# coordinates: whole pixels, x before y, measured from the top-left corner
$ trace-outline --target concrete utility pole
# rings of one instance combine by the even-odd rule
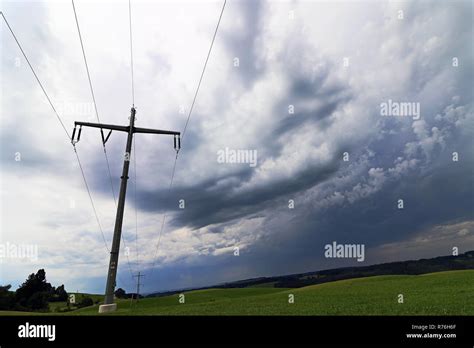
[[[100,128],[101,132],[102,140],[104,147],[113,130],[118,131],[122,131],[128,133],[122,173],[120,190],[115,223],[113,239],[107,278],[104,304],[99,307],[99,313],[115,311],[117,306],[114,302],[114,291],[116,284],[116,279],[122,229],[127,184],[131,154],[132,142],[134,133],[161,134],[170,135],[174,135],[174,147],[178,152],[180,147],[180,132],[161,130],[155,129],[139,128],[134,126],[136,110],[133,106],[131,109],[130,122],[129,126],[122,126],[98,123],[80,122],[76,121],[72,136],[72,140],[73,144],[77,143],[80,139],[82,126]],[[80,126],[77,139],[75,140],[76,127]],[[105,138],[103,129],[110,129],[109,133]]]
[[[140,278],[145,276],[146,275],[142,275],[141,272],[138,272],[138,275],[132,276],[137,278],[137,302],[139,301],[140,287]]]

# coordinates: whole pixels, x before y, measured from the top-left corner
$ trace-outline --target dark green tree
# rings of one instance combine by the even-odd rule
[[[114,293],[117,298],[126,298],[127,296],[125,290],[121,289],[123,288],[118,288]]]
[[[46,282],[46,275],[44,269],[40,269],[36,274],[32,273],[27,279],[17,290],[15,294],[15,301],[17,306],[21,309],[43,310],[48,308],[48,301],[52,295],[53,289],[50,283]]]
[[[39,311],[48,310],[49,306],[48,299],[49,301],[50,294],[46,292],[36,292],[38,293],[34,293],[30,298],[29,297],[26,303],[26,308],[36,311]]]
[[[14,303],[14,299],[15,295],[14,292],[10,291],[11,287],[11,285],[8,285],[4,286],[0,286],[0,310],[8,310],[13,309]]]
[[[68,295],[65,289],[64,285],[60,285],[62,286],[57,287],[55,291],[55,300],[59,302],[64,302],[68,300]]]

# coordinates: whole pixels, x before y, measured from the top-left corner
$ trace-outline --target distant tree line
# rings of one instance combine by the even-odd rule
[[[131,298],[135,299],[137,298],[137,294],[135,293],[129,293],[127,294],[125,290],[121,288],[118,288],[114,293],[115,297],[121,299],[127,299]],[[145,298],[141,295],[139,295],[139,298]]]
[[[217,288],[243,288],[263,284],[269,284],[276,288],[297,288],[329,282],[347,279],[384,275],[416,275],[444,271],[474,269],[474,251],[468,251],[456,256],[443,256],[427,259],[413,260],[393,262],[359,267],[346,267],[289,275],[269,277],[263,277],[232,282],[215,286]],[[149,297],[165,294],[165,293],[150,294]]]
[[[20,286],[16,291],[11,291],[11,285],[0,286],[0,310],[29,311],[48,311],[50,302],[68,302],[68,294],[63,284],[56,288],[46,281],[46,273],[44,269],[39,269],[35,275],[35,273],[30,274],[26,280]],[[83,305],[92,305],[93,303],[92,299],[83,298],[81,302],[76,307]]]
[[[444,256],[428,259],[412,260],[386,263],[368,266],[339,268],[282,277],[281,276],[273,286],[279,288],[295,288],[335,281],[348,279],[384,275],[417,275],[445,271],[474,269],[474,251],[469,251],[457,256]]]

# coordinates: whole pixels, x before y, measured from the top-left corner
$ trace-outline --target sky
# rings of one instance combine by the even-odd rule
[[[456,247],[460,253],[474,249],[473,182],[474,149],[473,68],[473,6],[471,1],[227,1],[195,105],[183,137],[172,187],[170,181],[176,153],[170,136],[135,134],[125,210],[117,286],[133,292],[136,272],[144,274],[142,290],[147,292],[204,286],[248,278],[306,272],[324,269],[450,255]],[[64,283],[68,291],[104,292],[116,208],[98,129],[84,128],[77,148],[103,233],[102,237],[72,146],[4,22],[1,27],[0,206],[0,245],[16,248],[27,245],[37,249],[36,257],[0,257],[0,284],[20,285],[30,273],[45,267],[48,281],[56,286]],[[131,1],[132,19],[134,86],[137,127],[183,131],[221,10],[222,1]],[[72,132],[74,121],[97,122],[71,2],[3,1],[0,6],[68,131]],[[132,101],[128,1],[74,1],[100,118],[103,123],[127,125]],[[115,195],[119,188],[126,134],[112,131],[107,150]],[[325,257],[325,246],[332,243],[365,245],[365,260]],[[219,160],[219,154],[226,151],[243,150],[256,155],[255,165]],[[409,103],[415,108],[405,116],[383,115],[382,106],[388,104]]]

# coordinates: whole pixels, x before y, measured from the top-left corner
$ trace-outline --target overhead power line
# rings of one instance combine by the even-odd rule
[[[221,20],[226,4],[226,0],[224,0],[224,1],[218,21],[211,43],[203,68],[199,81],[193,100],[191,106],[185,125],[182,135],[182,139],[184,139],[185,133],[192,113],[197,97],[201,84],[207,65],[213,46],[218,30]]]
[[[77,150],[75,146],[73,146],[74,151],[79,165],[80,171],[81,171],[84,182],[94,213],[95,217],[101,233],[105,247],[110,254],[110,249],[108,248],[104,233],[101,225],[98,216],[92,197],[84,172]]]
[[[134,76],[133,57],[133,49],[132,30],[132,25],[131,6],[131,0],[129,0],[129,22],[130,42],[130,49],[131,69],[131,81],[132,101],[132,105],[134,108],[134,95],[135,97],[134,88]]]
[[[224,11],[226,4],[226,0],[224,2],[220,14],[209,49],[207,55],[200,77],[194,96],[181,137],[181,140],[183,140],[196,101],[200,88],[207,65],[213,46],[220,24]],[[157,243],[155,249],[155,253],[153,259],[151,274],[153,274],[154,268],[156,263],[156,259],[161,240],[162,235],[166,220],[167,214],[164,212]],[[173,167],[172,172],[170,183],[168,190],[171,190],[173,183],[176,169],[176,165],[178,157],[179,151],[176,154]]]
[[[71,138],[70,135],[61,119],[45,89],[43,86],[31,64],[22,47],[6,18],[3,13],[3,12],[0,11],[0,13],[2,16],[13,37],[22,53],[29,66],[37,81],[41,88],[49,103],[53,110],[56,115],[57,118],[65,132],[70,141]]]
[[[134,156],[133,154],[134,168],[134,195],[135,217],[135,234],[136,254],[136,258],[137,270],[139,267],[139,258],[138,237],[138,219],[137,198],[137,172],[136,161],[137,163],[136,154],[136,138],[134,138],[133,148]]]
[[[134,195],[135,217],[135,236],[136,254],[136,258],[137,270],[139,267],[139,262],[138,239],[138,222],[137,199],[137,178],[136,161],[137,163],[136,156],[136,141],[134,137],[133,149],[134,155],[133,153],[134,169]],[[134,72],[133,53],[132,34],[132,30],[131,7],[131,1],[129,0],[129,21],[130,43],[130,49],[131,71],[131,81],[132,103],[132,107],[134,107]]]
[[[73,9],[79,38],[83,57],[87,74],[90,89],[95,111],[96,117],[99,124],[101,123],[98,111],[96,100],[92,83],[89,69],[86,56],[82,37],[76,10],[74,0],[71,0]],[[109,161],[106,148],[105,141],[103,141],[103,150],[108,172],[109,181],[115,205],[117,205],[116,197],[110,167]],[[133,272],[132,270],[128,253],[126,255],[127,261],[131,276],[133,277]],[[127,248],[125,240],[122,234],[122,238],[124,245],[124,247]],[[104,137],[102,128],[100,130],[103,138]]]
[[[82,176],[84,183],[86,187],[92,208],[101,233],[105,248],[106,248],[107,252],[110,252],[106,242],[105,236],[102,229],[96,208],[93,201],[92,195],[89,188],[78,152],[72,139],[56,109],[38,76],[21,45],[14,32],[2,11],[0,13],[11,33],[16,43],[23,55],[28,64],[30,69],[35,77],[44,94],[55,114],[68,139],[72,144],[75,154]],[[120,282],[124,284],[126,283],[119,277]]]
[[[88,80],[93,101],[96,116],[98,123],[101,123],[99,116],[98,110],[92,83],[84,47],[78,19],[74,2],[74,0],[72,0],[72,5],[74,13],[77,28],[80,42],[84,61],[86,69]],[[116,205],[115,189],[114,191],[113,183],[111,175],[110,166],[107,154],[105,143],[103,145],[104,153],[107,165],[110,182],[111,187],[114,201]]]

